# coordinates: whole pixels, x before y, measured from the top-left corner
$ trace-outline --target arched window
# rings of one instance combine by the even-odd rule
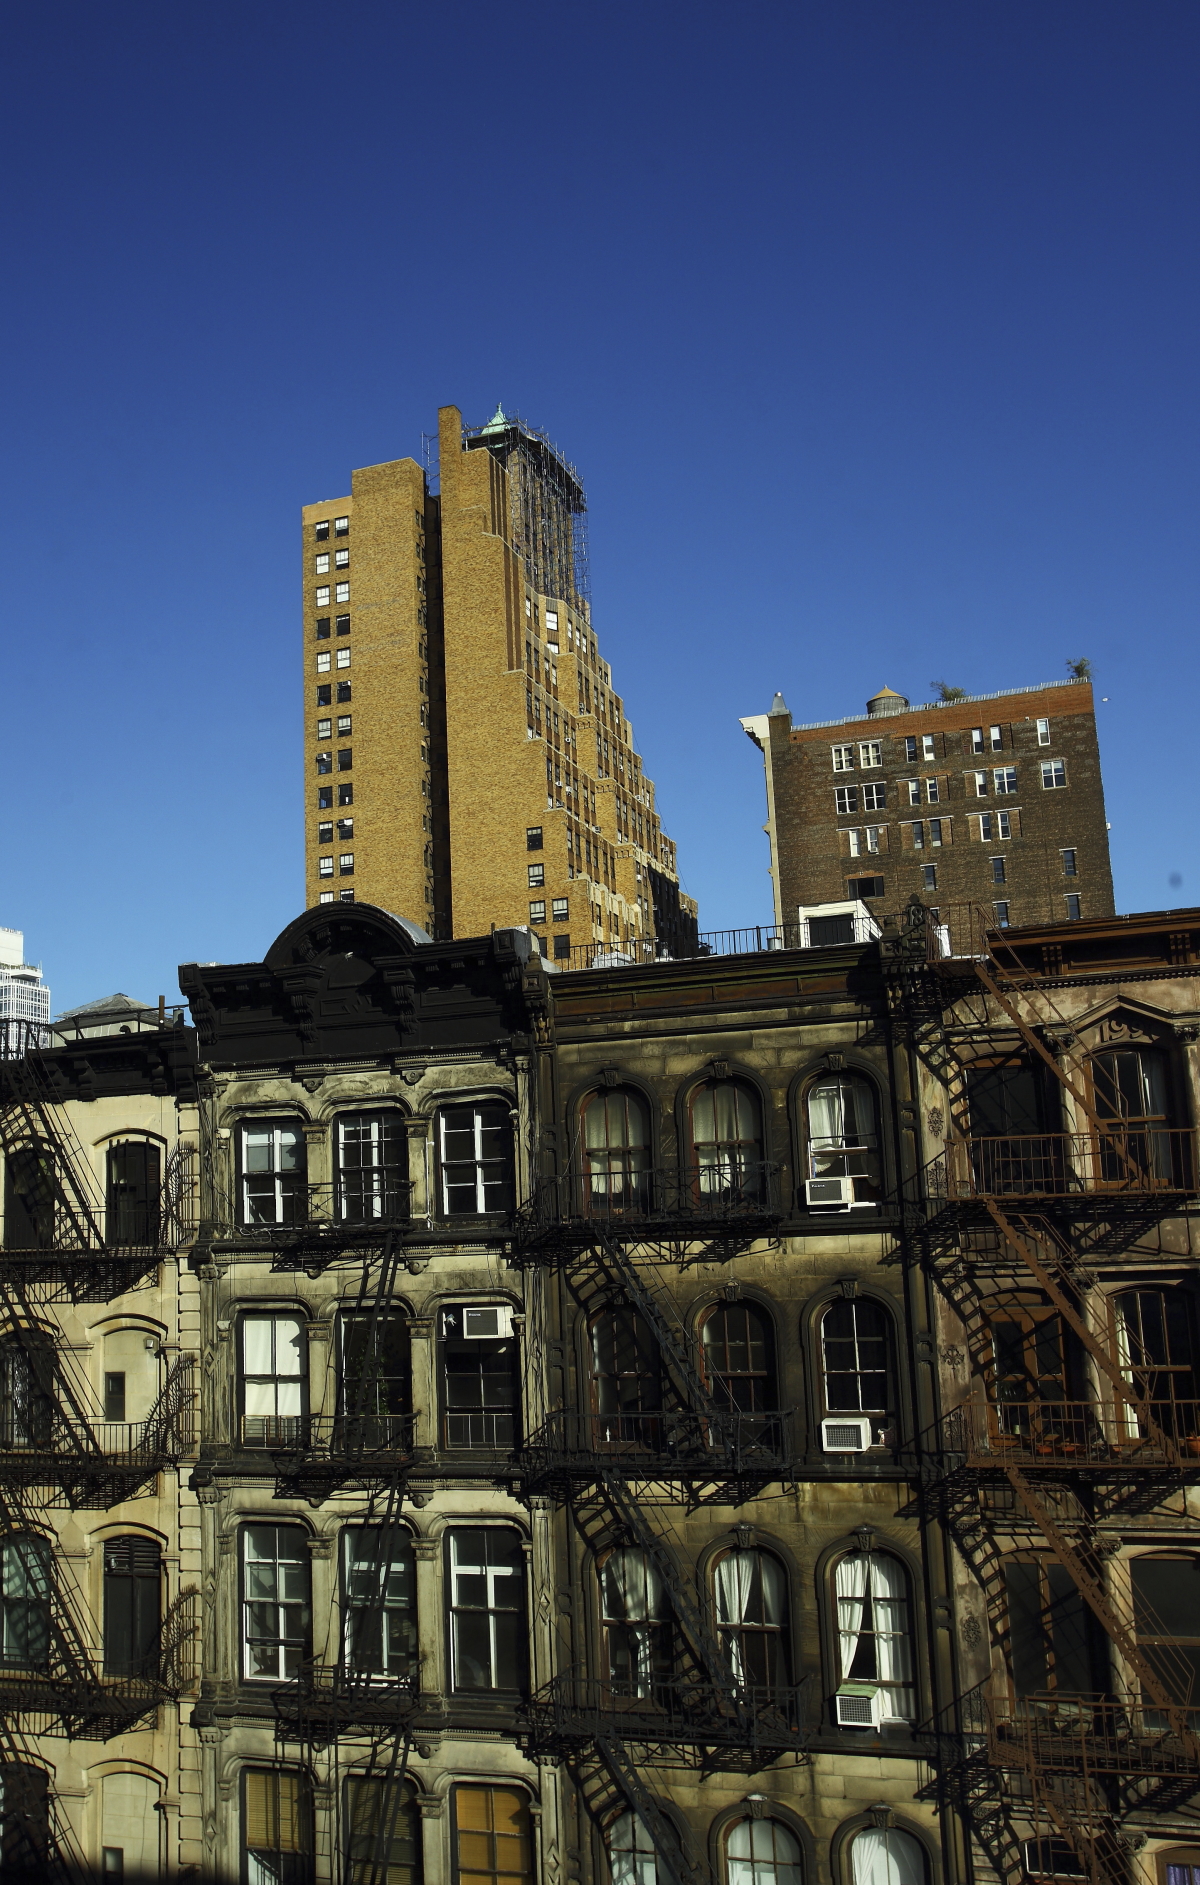
[[[608,1680],[614,1695],[646,1699],[654,1694],[655,1684],[671,1676],[673,1669],[673,1635],[671,1611],[659,1572],[645,1553],[634,1546],[611,1550],[600,1568],[601,1604]]]
[[[1200,1692],[1200,1554],[1174,1553],[1139,1556],[1131,1561],[1131,1575],[1138,1646],[1174,1701],[1194,1707]]]
[[[759,1414],[777,1409],[779,1402],[776,1378],[774,1328],[767,1312],[751,1302],[718,1303],[705,1312],[701,1325],[701,1349],[704,1374],[718,1403],[740,1413]]]
[[[928,1868],[925,1848],[913,1835],[899,1828],[867,1827],[856,1834],[851,1844],[851,1885],[926,1885]]]
[[[160,1805],[160,1783],[148,1775],[133,1771],[118,1771],[105,1774],[100,1778],[101,1814],[102,1876],[108,1879],[136,1881],[143,1885],[160,1877],[162,1871],[160,1833],[165,1830]]]
[[[661,1446],[661,1413],[663,1402],[662,1364],[658,1341],[635,1310],[621,1307],[603,1312],[590,1325],[595,1438],[600,1446],[655,1450]]]
[[[5,1203],[4,1242],[7,1249],[43,1249],[53,1247],[56,1210],[59,1186],[53,1149],[43,1141],[9,1150],[5,1159]]]
[[[350,1448],[361,1446],[395,1452],[404,1449],[411,1431],[411,1360],[407,1318],[400,1310],[376,1308],[343,1312],[338,1319],[338,1432],[340,1444]]]
[[[508,1102],[496,1099],[483,1099],[441,1108],[437,1116],[440,1215],[446,1219],[500,1214],[512,1209],[513,1171],[511,1116]]]
[[[855,1551],[839,1560],[835,1572],[840,1695],[865,1703],[862,1722],[854,1721],[855,1709],[839,1709],[840,1725],[876,1726],[889,1721],[910,1722],[915,1718],[914,1667],[908,1576],[903,1564],[889,1553]]]
[[[1149,1048],[1128,1047],[1104,1050],[1093,1055],[1090,1064],[1094,1101],[1102,1129],[1099,1145],[1099,1178],[1117,1187],[1142,1184],[1163,1185],[1179,1181],[1180,1173],[1174,1169],[1183,1153],[1183,1145],[1172,1140],[1167,1062],[1161,1053]]]
[[[111,1146],[107,1152],[106,1223],[106,1240],[111,1246],[155,1246],[159,1242],[161,1191],[161,1154],[158,1146],[147,1141],[129,1140]]]
[[[345,1857],[344,1885],[419,1885],[421,1875],[420,1818],[412,1789],[406,1782],[384,1776],[351,1775],[345,1784]]]
[[[592,1094],[583,1105],[582,1118],[584,1208],[595,1214],[616,1214],[648,1209],[651,1193],[649,1112],[644,1100],[628,1088],[609,1088]]]
[[[103,1546],[104,1577],[103,1582],[104,1609],[103,1628],[105,1674],[122,1676],[153,1676],[159,1647],[158,1642],[161,1611],[162,1565],[158,1542],[137,1535],[106,1539]]]
[[[16,1535],[0,1541],[0,1668],[45,1668],[49,1660],[51,1548],[47,1540],[32,1535]]]
[[[807,1103],[808,1167],[807,1202],[811,1208],[836,1208],[877,1203],[881,1196],[880,1158],[873,1090],[865,1079],[849,1074],[833,1073],[821,1075],[809,1091]]]
[[[736,1549],[721,1555],[714,1569],[714,1592],[718,1631],[736,1680],[749,1687],[776,1691],[790,1685],[789,1605],[786,1574],[781,1563],[770,1553],[756,1549]]]
[[[1157,1857],[1160,1885],[1200,1885],[1200,1846],[1159,1851]]]
[[[48,1776],[43,1770],[24,1763],[6,1762],[0,1765],[0,1876],[22,1881],[46,1877],[50,1838]]]
[[[833,1302],[822,1315],[820,1331],[822,1371],[825,1412],[830,1415],[857,1414],[868,1416],[870,1444],[894,1444],[895,1403],[891,1321],[884,1307],[869,1298],[851,1297]]]
[[[717,1197],[732,1202],[759,1202],[764,1177],[761,1106],[756,1092],[743,1081],[718,1078],[694,1089],[689,1100],[689,1121],[696,1182],[701,1198]]]
[[[726,1875],[727,1885],[802,1885],[801,1850],[795,1834],[778,1819],[765,1818],[739,1820],[728,1832],[725,1843]]]
[[[417,1660],[414,1556],[410,1534],[395,1525],[349,1526],[341,1533],[341,1587],[344,1666],[351,1671],[399,1680],[413,1674]]]
[[[654,1844],[644,1823],[638,1815],[628,1811],[619,1816],[612,1824],[607,1834],[611,1885],[657,1885],[657,1862]]]

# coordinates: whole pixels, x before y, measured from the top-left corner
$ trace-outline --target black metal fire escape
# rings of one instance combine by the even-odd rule
[[[639,1771],[654,1763],[752,1771],[786,1753],[801,1755],[811,1734],[807,1692],[792,1686],[755,1687],[742,1680],[681,1566],[685,1555],[663,1512],[668,1504],[738,1503],[762,1485],[793,1476],[795,1458],[790,1414],[784,1410],[740,1412],[705,1375],[668,1291],[654,1280],[659,1267],[733,1258],[776,1230],[783,1219],[773,1196],[773,1173],[757,1169],[750,1179],[696,1172],[629,1172],[588,1187],[579,1178],[550,1181],[515,1219],[509,1261],[558,1271],[567,1301],[588,1322],[604,1311],[632,1312],[649,1334],[661,1359],[662,1405],[648,1414],[553,1410],[527,1439],[520,1454],[525,1489],[565,1504],[595,1566],[613,1549],[632,1546],[652,1569],[671,1608],[677,1652],[672,1673],[628,1681],[575,1668],[562,1671],[532,1697],[524,1712],[526,1747],[564,1761],[586,1810],[603,1834],[624,1810],[641,1821],[670,1885],[697,1885],[704,1872],[688,1860]]]
[[[948,1075],[956,1063],[943,1023],[946,1009],[980,989],[1070,1096],[1088,1131],[985,1139],[953,1138],[925,1173],[906,1214],[928,1268],[963,1323],[980,1396],[943,1416],[939,1431],[924,1438],[923,1497],[946,1524],[985,1592],[995,1640],[1007,1629],[1003,1558],[1016,1537],[1061,1566],[1107,1642],[1114,1665],[1110,1687],[1101,1693],[1015,1695],[1010,1684],[992,1677],[928,1727],[938,1773],[931,1795],[959,1807],[1002,1877],[1061,1873],[1064,1852],[1091,1885],[1117,1885],[1130,1875],[1126,1820],[1182,1807],[1200,1787],[1200,1719],[1184,1662],[1157,1643],[1152,1657],[1142,1645],[1148,1619],[1142,1602],[1136,1615],[1106,1574],[1104,1523],[1150,1510],[1200,1475],[1200,1404],[1159,1405],[1135,1356],[1119,1354],[1114,1331],[1096,1332],[1083,1311],[1081,1296],[1095,1281],[1091,1263],[1118,1253],[1151,1222],[1197,1210],[1195,1135],[1156,1128],[1153,1147],[1144,1132],[1097,1116],[1083,1073],[1062,1051],[1071,1031],[1029,1019],[1023,966],[1004,938],[977,925],[970,957],[939,959],[920,910],[913,909],[904,932],[884,938],[895,1013],[926,1062]],[[1013,1281],[1044,1300],[1092,1364],[1099,1392],[1086,1399],[1009,1400],[993,1384],[990,1300]]]

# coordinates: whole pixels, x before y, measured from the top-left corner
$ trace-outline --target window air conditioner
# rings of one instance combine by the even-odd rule
[[[837,1725],[856,1728],[877,1728],[880,1723],[881,1693],[879,1689],[867,1684],[855,1683],[843,1683],[835,1695],[835,1712]]]
[[[871,1423],[868,1417],[833,1417],[821,1421],[823,1451],[840,1453],[867,1451],[872,1444]]]
[[[513,1312],[510,1307],[497,1305],[478,1307],[463,1306],[462,1339],[495,1340],[504,1339],[512,1335],[512,1322]]]
[[[852,1177],[840,1176],[806,1180],[806,1199],[809,1206],[817,1206],[847,1209],[854,1205],[854,1181]]]

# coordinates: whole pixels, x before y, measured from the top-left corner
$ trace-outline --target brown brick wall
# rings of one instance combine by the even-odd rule
[[[789,921],[798,905],[846,899],[854,878],[882,878],[883,890],[870,901],[877,911],[899,910],[914,893],[929,905],[1008,902],[1011,923],[1065,920],[1068,893],[1078,894],[1083,917],[1112,915],[1113,896],[1092,690],[1087,683],[1074,683],[989,699],[951,703],[813,728],[792,728],[788,716],[776,715],[769,722],[782,912]],[[1041,764],[1054,759],[1065,762],[1066,787],[1043,789]],[[996,769],[1016,769],[1016,792],[997,790]],[[857,795],[856,810],[838,811],[835,794],[840,787]],[[851,768],[834,772],[833,748],[851,748]],[[880,765],[864,764],[863,745],[878,742]],[[1050,745],[1038,745],[1037,719],[1050,720]],[[883,807],[869,807],[864,790],[883,786]],[[1075,850],[1077,876],[1066,876],[1062,852]],[[983,729],[984,752],[972,751],[972,729]],[[993,858],[1003,858],[1005,882],[993,880]],[[974,774],[984,772],[987,796],[976,796]],[[910,804],[909,780],[918,780],[921,804]],[[868,827],[878,828],[878,853],[868,850]],[[917,739],[917,758],[909,759],[905,743]],[[992,749],[990,728],[999,726],[999,749]],[[1010,836],[1001,836],[1000,814],[1007,814]],[[860,856],[850,853],[853,833],[859,834]],[[925,739],[933,740],[933,757],[925,757]],[[913,827],[918,824],[923,845],[915,846]],[[932,868],[937,881],[927,886],[925,872]],[[937,800],[930,801],[930,780],[936,781]],[[980,817],[992,818],[990,838]]]

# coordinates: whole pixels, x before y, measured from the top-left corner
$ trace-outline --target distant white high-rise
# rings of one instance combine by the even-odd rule
[[[15,1039],[7,1040],[3,1036],[16,1036],[18,1030],[5,1028],[3,1023],[26,1021],[44,1025],[49,1023],[51,1008],[51,990],[43,983],[41,967],[25,964],[23,931],[0,927],[0,1052],[15,1053],[22,1051]]]

